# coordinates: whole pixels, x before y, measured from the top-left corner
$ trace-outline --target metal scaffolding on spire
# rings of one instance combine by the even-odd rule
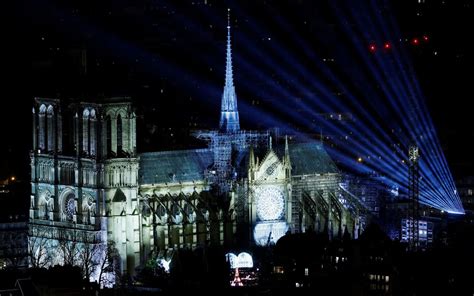
[[[411,204],[410,209],[409,220],[411,220],[411,234],[409,243],[412,250],[416,250],[420,247],[419,230],[419,180],[420,176],[419,169],[419,149],[417,145],[412,145],[409,149],[409,196]]]
[[[219,130],[209,131],[200,131],[195,134],[197,138],[207,141],[210,149],[214,152],[214,161],[212,169],[208,171],[207,176],[209,182],[217,186],[219,194],[226,194],[232,190],[232,184],[238,177],[232,163],[232,158],[235,153],[243,152],[251,147],[266,147],[268,144],[269,132],[247,131],[240,130],[239,116],[238,112],[237,99],[233,82],[233,76],[231,46],[230,23],[230,9],[228,9],[227,40],[225,83],[221,104],[221,110]]]

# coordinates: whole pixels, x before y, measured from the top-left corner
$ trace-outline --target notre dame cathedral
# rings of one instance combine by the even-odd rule
[[[133,274],[136,267],[148,260],[152,255],[179,248],[193,248],[216,244],[226,246],[266,246],[274,243],[288,231],[303,232],[309,229],[326,233],[332,238],[348,231],[355,238],[363,226],[363,205],[341,186],[341,174],[321,143],[314,141],[299,143],[281,139],[277,146],[268,132],[240,130],[236,95],[233,82],[230,30],[228,25],[225,84],[221,102],[221,116],[218,130],[196,132],[195,136],[208,142],[207,148],[200,149],[138,153],[136,145],[136,116],[130,98],[113,98],[94,103],[83,102],[67,104],[56,99],[35,98],[33,110],[33,147],[31,154],[30,252],[34,253],[32,265],[43,266],[68,263],[81,264],[80,259],[69,258],[64,250],[72,245],[79,249],[91,246],[104,246],[112,241],[118,253],[120,270],[125,273]],[[103,247],[101,252],[89,255],[104,259],[107,248]],[[89,278],[97,280],[98,270],[91,270]]]

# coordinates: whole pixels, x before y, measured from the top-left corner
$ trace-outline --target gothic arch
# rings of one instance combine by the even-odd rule
[[[53,205],[54,205],[52,196],[50,191],[46,189],[41,192],[38,198],[37,206],[38,212],[38,218],[43,219],[49,219],[48,213],[53,210]]]
[[[88,108],[84,108],[82,116],[82,141],[83,145],[82,150],[87,154],[89,153],[90,135],[90,127],[89,118],[90,112]]]
[[[117,147],[117,154],[119,154],[123,149],[123,123],[121,114],[118,114],[116,121],[117,121],[116,126],[117,126],[116,130],[116,134],[117,140],[116,139]]]
[[[88,119],[90,114],[90,112],[88,108],[84,108],[83,113],[83,117],[84,119]]]
[[[54,107],[51,105],[49,105],[47,109],[47,114],[50,115],[54,115]]]
[[[207,205],[200,201],[199,201],[196,207],[196,215],[198,222],[205,222],[209,221],[210,216],[210,212],[207,206]]]
[[[47,109],[45,104],[41,104],[39,108],[39,114],[45,114]]]
[[[183,207],[183,211],[185,215],[186,221],[189,223],[194,223],[196,220],[196,215],[197,217],[196,211],[194,205],[190,202],[185,202],[184,206]]]
[[[183,221],[183,215],[181,207],[176,203],[172,203],[170,209],[171,215],[171,219],[174,224],[181,224]]]
[[[159,203],[159,204],[156,209],[155,213],[157,218],[158,218],[158,223],[163,225],[167,223],[168,222],[169,212],[168,210],[163,203]]]
[[[142,195],[142,193],[140,191],[138,194],[138,197],[140,201],[141,209],[141,213],[143,216],[144,217],[150,217],[152,213],[152,211],[148,202],[149,198],[150,200],[150,195],[148,194]]]
[[[92,222],[92,218],[95,217],[96,211],[96,203],[94,198],[91,194],[87,193],[83,195],[82,205],[82,209],[83,221],[87,224],[91,224]]]
[[[85,210],[89,209],[94,210],[94,206],[96,203],[96,202],[94,198],[90,193],[87,193],[83,195],[82,205],[82,209]]]
[[[39,108],[38,123],[38,131],[39,131],[38,135],[39,139],[38,144],[40,150],[42,150],[46,148],[46,134],[47,136],[46,129],[46,113],[47,109],[46,105],[42,104],[41,104]]]
[[[116,112],[115,114],[114,110],[110,109],[106,112],[105,116],[110,118],[111,119],[117,118],[116,117]]]
[[[116,116],[118,119],[118,116],[121,116],[123,120],[124,119],[128,118],[126,110],[123,108],[119,108],[121,109],[116,110]]]
[[[109,154],[112,150],[112,123],[111,116],[108,114],[105,119],[106,123],[106,145],[106,153]]]
[[[54,116],[55,112],[54,111],[54,107],[50,104],[47,109],[46,131],[47,137],[46,136],[47,141],[46,150],[50,151],[54,150],[54,143],[55,131]]]
[[[90,152],[89,150],[90,155],[96,155],[97,143],[97,123],[96,125],[97,117],[96,110],[93,108],[90,109],[89,122],[89,127],[90,147]]]
[[[60,216],[62,221],[72,221],[74,216],[75,215],[77,211],[76,200],[77,199],[75,191],[71,188],[65,188],[61,193],[59,200],[60,207],[60,211],[61,215]]]
[[[128,118],[126,109],[122,107],[117,107],[119,108],[112,108],[108,109],[106,113],[105,112],[105,116],[109,116],[112,120],[118,119],[116,118],[120,115],[123,118]]]

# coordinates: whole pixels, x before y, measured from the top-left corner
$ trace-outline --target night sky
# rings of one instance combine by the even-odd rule
[[[310,73],[337,96],[340,90],[328,82],[318,68],[318,63],[324,63],[341,78],[341,82],[356,93],[357,84],[378,85],[376,80],[355,81],[352,70],[359,67],[360,51],[370,56],[370,44],[377,44],[377,52],[373,55],[391,54],[382,50],[384,42],[390,42],[390,46],[401,47],[408,53],[438,133],[440,141],[455,179],[472,174],[474,139],[472,120],[473,47],[472,40],[474,24],[473,9],[469,1],[431,1],[419,6],[417,0],[395,1],[366,1],[374,4],[378,13],[396,17],[397,40],[387,40],[353,24],[353,20],[341,17],[356,11],[363,14],[365,6],[353,4],[349,1],[306,1],[302,0],[268,1],[215,1],[211,0],[179,1],[140,0],[136,1],[38,1],[14,1],[5,8],[7,24],[3,28],[2,40],[4,84],[0,122],[4,136],[0,148],[0,179],[14,174],[27,180],[29,167],[28,152],[31,146],[31,109],[33,97],[77,98],[85,101],[110,96],[131,96],[136,100],[141,130],[141,151],[170,148],[153,138],[153,129],[162,134],[165,129],[212,128],[217,126],[220,100],[224,79],[227,8],[231,7],[234,77],[243,127],[252,128],[270,127],[256,120],[252,110],[264,110],[279,122],[285,122],[299,130],[307,131],[308,127],[285,116],[286,110],[278,109],[273,102],[288,99],[278,89],[284,89],[296,97],[304,99],[307,94],[295,85],[311,85],[315,80],[300,73]],[[344,33],[344,23],[359,33],[354,35],[359,47],[353,45],[351,37]],[[178,148],[189,146],[185,136],[172,142]],[[411,41],[428,35],[429,41],[415,46]],[[362,106],[370,107],[371,99],[360,94]],[[317,62],[309,57],[308,52],[315,55]],[[333,112],[353,112],[345,109]]]

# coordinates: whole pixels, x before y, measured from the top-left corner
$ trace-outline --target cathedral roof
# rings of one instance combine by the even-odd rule
[[[204,179],[204,171],[212,166],[213,162],[213,153],[208,149],[195,149],[193,150],[184,150],[168,151],[144,153],[140,154],[140,166],[139,175],[141,184],[167,183],[178,182],[190,182]]]
[[[305,143],[291,143],[289,146],[289,151],[292,168],[292,176],[314,174],[337,173],[338,170],[335,164],[321,143],[316,141],[313,141]],[[284,154],[284,145],[275,149],[281,158]]]
[[[213,152],[209,149],[196,149],[192,150],[182,150],[142,153],[140,156],[140,168],[139,175],[141,184],[171,183],[176,182],[190,182],[204,179],[205,170],[211,168],[213,164]],[[291,143],[289,146],[290,159],[292,166],[292,176],[315,174],[337,173],[338,169],[322,144],[316,141],[304,143]],[[241,176],[245,176],[248,163],[248,151],[237,154],[236,165]],[[280,158],[284,155],[284,146],[273,148]]]

